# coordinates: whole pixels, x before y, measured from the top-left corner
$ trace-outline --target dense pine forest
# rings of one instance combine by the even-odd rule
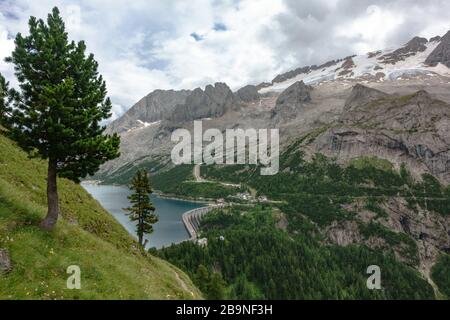
[[[226,210],[221,210],[207,216],[203,222],[203,236],[208,237],[208,246],[204,248],[192,243],[186,243],[159,251],[160,256],[188,272],[195,283],[209,299],[217,298],[217,292],[222,292],[219,298],[242,299],[430,299],[434,297],[433,289],[414,269],[396,260],[392,255],[379,253],[362,246],[339,247],[321,245],[319,236],[315,233],[312,225],[304,221],[303,228],[296,233],[288,233],[276,228],[276,220],[271,207],[258,207],[250,209],[242,206]],[[373,264],[379,265],[383,271],[383,291],[368,290],[366,286],[367,277],[366,268]]]
[[[410,210],[417,213],[424,208],[443,216],[450,214],[450,187],[445,187],[433,176],[426,174],[416,180],[404,165],[397,171],[390,162],[376,158],[364,158],[356,159],[346,166],[339,165],[334,160],[318,154],[307,160],[296,142],[281,155],[281,170],[277,176],[260,176],[257,166],[212,166],[202,167],[202,176],[209,180],[243,184],[243,189],[256,190],[258,195],[263,195],[276,202],[272,204],[236,206],[209,214],[202,222],[202,237],[208,238],[208,245],[204,248],[189,242],[161,250],[158,254],[189,273],[207,297],[215,298],[250,299],[431,299],[436,297],[432,287],[417,270],[419,259],[417,244],[411,235],[401,232],[394,232],[382,224],[388,217],[384,204],[390,199],[403,199]],[[329,242],[323,232],[333,224],[350,221],[357,223],[363,242],[346,246],[338,246]],[[432,277],[442,294],[448,295],[449,285],[448,273],[449,256],[444,253],[433,269]],[[366,270],[369,265],[379,265],[383,273],[382,290],[368,291],[366,284],[367,277]],[[385,245],[376,249],[366,246],[364,242],[373,238],[380,239]],[[357,213],[362,210],[370,211],[374,216],[369,223],[360,220]]]

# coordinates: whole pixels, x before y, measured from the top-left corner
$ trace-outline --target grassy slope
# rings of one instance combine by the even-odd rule
[[[178,299],[201,298],[200,294],[186,275],[168,263],[152,256],[145,256],[136,248],[136,244],[130,235],[88,194],[79,186],[65,180],[59,180],[61,210],[62,216],[56,229],[51,233],[42,232],[37,226],[40,220],[44,217],[46,210],[45,184],[46,166],[44,162],[30,159],[9,140],[0,134],[0,248],[5,248],[9,250],[14,269],[9,274],[0,274],[0,299]],[[82,290],[66,290],[67,267],[71,265],[80,265],[82,276]]]

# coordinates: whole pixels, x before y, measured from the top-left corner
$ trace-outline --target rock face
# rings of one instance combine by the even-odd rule
[[[203,90],[199,88],[193,91],[185,90],[179,91],[167,90],[169,91],[158,90],[153,92],[141,100],[119,119],[113,122],[108,126],[107,133],[122,133],[132,129],[143,127],[147,124],[161,121],[181,123],[194,120],[206,118],[214,118],[223,116],[228,110],[238,110],[240,107],[240,101],[226,84],[222,83],[216,83],[215,86],[209,85]],[[250,86],[243,88],[241,95],[246,99],[257,99],[259,95],[255,87]]]
[[[421,209],[418,212],[408,209],[408,204],[404,199],[396,198],[391,198],[382,203],[382,207],[387,214],[387,219],[379,219],[372,213],[366,210],[363,203],[358,204],[358,209],[357,220],[366,225],[372,222],[378,223],[398,234],[403,233],[408,235],[417,242],[418,248],[417,257],[410,257],[406,256],[402,246],[394,246],[387,244],[384,239],[374,236],[367,238],[363,236],[357,222],[351,221],[336,222],[324,231],[329,242],[342,246],[347,246],[353,244],[359,244],[363,243],[369,247],[375,249],[392,250],[395,255],[401,260],[411,264],[419,263],[419,270],[424,274],[428,276],[434,263],[440,252],[445,252],[450,245],[450,238],[449,229],[450,217],[441,215]]]
[[[352,58],[349,58],[345,60],[341,67],[342,68],[340,68],[336,70],[341,70],[338,74],[338,76],[344,76],[351,75],[352,73],[352,69],[356,66]]]
[[[293,78],[301,74],[306,74],[310,72],[311,70],[311,66],[307,66],[305,67],[297,68],[297,69],[287,72],[283,74],[279,75],[273,79],[272,83],[280,83]]]
[[[426,46],[425,46],[428,42],[429,41],[425,38],[418,37],[414,37],[411,41],[407,43],[407,45],[403,48],[399,49],[398,52],[408,52],[406,51],[413,52],[422,52],[426,50]]]
[[[279,117],[277,118],[290,119],[295,118],[298,113],[302,108],[307,103],[311,102],[311,97],[312,87],[308,86],[302,81],[295,83],[283,92],[278,98],[276,102],[276,105],[272,112],[272,118]]]
[[[426,45],[428,42],[427,38],[415,37],[407,43],[404,47],[400,48],[389,54],[383,56],[379,58],[383,63],[388,64],[394,64],[398,62],[398,61],[402,61],[411,56],[416,54],[416,53],[425,51],[427,49]]]
[[[299,75],[302,74],[306,74],[312,71],[319,70],[330,67],[330,66],[337,65],[341,62],[349,60],[350,60],[355,56],[350,56],[342,59],[332,60],[318,66],[316,65],[302,67],[279,75],[274,78],[272,82],[273,83],[279,83],[294,78]]]
[[[277,101],[277,105],[281,106],[286,105],[291,105],[298,106],[304,103],[311,102],[311,96],[310,94],[312,90],[311,86],[304,85],[306,84],[302,81],[295,83],[282,93],[279,97]]]
[[[226,84],[222,83],[216,83],[215,86],[209,85],[203,90],[199,88],[195,89],[187,98],[185,104],[180,104],[176,106],[174,112],[168,119],[175,122],[183,122],[206,118],[214,118],[223,116],[227,111],[239,109],[240,105],[237,98]]]
[[[273,84],[268,82],[267,82],[263,82],[259,84],[256,87],[256,88],[258,91],[264,88],[270,87]]]
[[[351,106],[341,116],[339,121],[340,125],[328,130],[317,138],[315,146],[317,152],[321,152],[345,161],[357,157],[371,155],[386,159],[399,166],[405,162],[417,176],[428,171],[446,183],[450,183],[450,151],[448,147],[450,143],[450,104],[434,99],[425,91],[420,91],[412,95],[404,96],[388,96],[384,99],[377,100],[371,103],[367,103],[367,99],[371,97],[384,97],[382,93],[358,86],[353,89],[351,96],[348,100]]]
[[[157,90],[142,99],[119,119],[111,123],[108,127],[108,131],[111,132],[121,133],[137,126],[137,121],[150,123],[166,119],[168,115],[172,114],[176,106],[180,104],[184,104],[187,98],[192,92],[186,90],[180,91],[175,91],[171,90],[165,91],[161,90]]]
[[[352,91],[345,104],[345,111],[349,111],[356,107],[365,105],[368,103],[384,98],[388,96],[388,94],[372,88],[370,88],[360,84],[353,87]]]
[[[242,101],[247,103],[256,101],[260,99],[260,95],[257,87],[252,85],[249,85],[242,88],[237,91],[236,96]]]
[[[430,42],[440,42],[442,38],[441,36],[437,36],[432,38],[431,37]]]
[[[450,68],[450,30],[440,41],[440,43],[436,48],[430,55],[426,60],[425,63],[431,66],[435,66],[439,63],[441,63]]]
[[[325,233],[328,240],[332,243],[336,244],[340,246],[346,246],[350,245],[354,243],[362,243],[362,237],[360,234],[358,226],[355,221],[345,221],[340,223],[335,223],[327,229]]]
[[[4,272],[8,272],[10,271],[12,267],[10,259],[8,250],[0,248],[0,273]]]

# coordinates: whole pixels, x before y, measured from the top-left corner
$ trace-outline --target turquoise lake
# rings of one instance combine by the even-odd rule
[[[154,225],[154,233],[146,237],[149,241],[147,248],[153,247],[160,248],[169,246],[174,243],[178,243],[188,239],[189,237],[182,221],[182,214],[193,209],[206,206],[204,204],[178,200],[166,199],[152,195],[151,199],[156,209],[156,213],[159,217],[159,222]],[[127,198],[131,192],[126,186],[105,186],[99,185],[83,184],[82,186],[122,225],[124,226],[129,233],[136,237],[135,232],[136,227],[134,223],[130,221],[123,208],[129,207],[130,203]]]

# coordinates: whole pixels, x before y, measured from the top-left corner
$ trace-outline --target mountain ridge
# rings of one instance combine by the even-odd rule
[[[450,251],[448,200],[450,173],[450,70],[445,63],[446,36],[427,39],[416,37],[399,48],[379,51],[332,61],[319,67],[304,67],[282,75],[275,81],[254,86],[247,86],[234,93],[227,108],[222,108],[220,114],[207,118],[183,115],[176,121],[164,121],[158,126],[133,130],[122,135],[123,158],[107,164],[96,178],[111,183],[129,175],[137,168],[147,168],[157,180],[176,175],[178,169],[171,164],[170,153],[174,145],[170,140],[171,133],[178,128],[193,129],[192,118],[203,120],[203,129],[258,129],[277,128],[280,133],[280,174],[273,177],[259,177],[252,166],[214,166],[206,168],[206,178],[219,183],[236,183],[250,186],[248,192],[267,197],[281,204],[275,206],[289,216],[288,223],[301,228],[310,223],[318,225],[325,242],[344,247],[355,245],[367,246],[374,250],[393,252],[398,259],[412,265],[436,288],[431,277],[439,257]],[[434,55],[439,61],[433,67],[425,61]],[[175,184],[194,188],[188,179]],[[207,115],[208,104],[203,103],[200,116]],[[311,167],[317,167],[317,176],[311,176]],[[233,201],[240,196],[236,194],[226,195]]]
[[[403,46],[394,50],[382,50],[359,56],[353,56],[328,62],[316,68],[303,67],[283,75],[271,83],[264,83],[257,86],[248,85],[234,92],[225,84],[208,85],[204,90],[199,88],[193,91],[184,91],[181,104],[168,104],[163,116],[156,118],[138,118],[130,111],[108,127],[108,132],[120,132],[122,137],[122,157],[103,166],[99,176],[107,176],[132,163],[138,165],[155,157],[167,157],[173,145],[170,140],[171,133],[178,128],[192,129],[192,120],[204,120],[205,129],[214,128],[224,130],[228,128],[279,128],[281,132],[281,142],[284,146],[290,138],[322,126],[331,126],[338,121],[341,114],[359,106],[359,102],[352,95],[352,88],[361,85],[376,92],[374,100],[380,95],[389,94],[407,96],[424,89],[433,97],[450,103],[450,69],[445,66],[445,56],[437,54],[438,64],[434,66],[427,65],[426,60],[442,50],[447,44],[450,32],[446,36],[429,39],[415,37]],[[296,104],[295,99],[283,105],[279,103],[298,82],[311,88],[310,97],[303,102],[300,109]],[[438,140],[427,139],[428,145],[420,147],[425,150],[434,150],[432,154],[439,154],[444,149],[432,147]],[[444,116],[440,122],[441,128],[437,128],[438,132],[444,132],[449,120]],[[164,110],[162,104],[157,108]],[[301,73],[296,71],[305,68]],[[444,151],[444,159],[448,156]],[[141,110],[148,106],[142,105]],[[119,125],[126,122],[125,126]]]

